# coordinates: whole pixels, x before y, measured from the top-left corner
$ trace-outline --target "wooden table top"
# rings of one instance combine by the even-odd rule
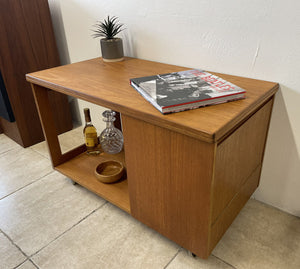
[[[224,104],[214,105],[172,114],[163,115],[139,94],[135,89],[130,86],[130,78],[140,77],[158,74],[180,71],[190,69],[183,67],[144,60],[126,57],[124,61],[112,63],[103,62],[101,58],[97,58],[85,61],[27,74],[26,78],[29,82],[78,98],[106,107],[127,115],[191,136],[210,143],[217,142],[258,108],[274,95],[280,86],[276,83],[210,72],[237,85],[246,90],[246,99],[230,102]]]

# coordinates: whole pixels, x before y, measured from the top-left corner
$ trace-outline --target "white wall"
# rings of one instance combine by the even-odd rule
[[[260,186],[253,196],[257,199],[293,214],[300,216],[300,143],[300,107],[300,77],[298,73],[300,69],[300,2],[296,0],[254,0],[250,1],[242,0],[154,0],[150,1],[134,0],[63,0],[51,0],[52,17],[56,18],[55,14],[60,13],[62,20],[54,24],[56,33],[65,31],[65,35],[70,61],[75,62],[100,56],[99,41],[92,38],[90,29],[97,20],[102,20],[108,15],[117,15],[127,28],[120,35],[125,43],[125,55],[173,64],[265,80],[279,82],[282,88],[276,97],[266,150]],[[60,47],[64,49],[62,41]]]

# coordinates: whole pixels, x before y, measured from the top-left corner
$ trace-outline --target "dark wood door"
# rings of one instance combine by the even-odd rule
[[[31,72],[56,66],[60,64],[59,58],[54,36],[50,14],[47,0],[0,0],[0,68],[16,122],[11,123],[1,117],[1,122],[4,133],[10,136],[20,144],[26,147],[43,140],[44,138],[38,114],[30,85],[25,79],[25,74]],[[51,95],[51,102],[54,107],[57,125],[57,132],[60,133],[72,128],[71,116],[68,104],[67,97],[57,93]],[[16,132],[20,134],[13,134]]]

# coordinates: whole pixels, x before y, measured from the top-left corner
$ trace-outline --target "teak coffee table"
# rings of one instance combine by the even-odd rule
[[[143,223],[200,257],[207,258],[215,246],[259,184],[262,163],[274,97],[278,87],[277,83],[263,81],[222,74],[217,75],[247,90],[246,99],[167,115],[163,115],[142,97],[129,83],[130,78],[180,71],[188,68],[126,57],[122,62],[106,63],[100,58],[94,59],[28,74],[26,79],[31,83],[54,169],[124,210]],[[53,90],[120,112],[124,139],[124,151],[117,155],[102,154],[96,157],[85,154],[85,146],[82,145],[64,154],[61,151],[52,112],[54,106],[49,101],[48,96]],[[115,184],[104,184],[97,181],[93,170],[102,159],[116,159],[125,162],[128,178]]]

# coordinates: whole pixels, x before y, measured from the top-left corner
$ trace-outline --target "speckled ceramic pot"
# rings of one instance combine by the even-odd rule
[[[103,61],[109,62],[113,62],[122,61],[124,56],[123,49],[122,39],[121,38],[117,38],[109,39],[104,38],[100,40],[101,49]]]

